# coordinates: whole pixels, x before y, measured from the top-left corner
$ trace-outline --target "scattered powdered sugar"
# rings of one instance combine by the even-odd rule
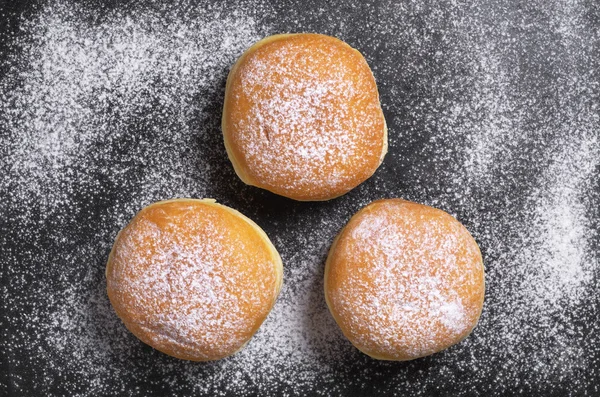
[[[363,349],[379,356],[409,358],[430,354],[462,339],[473,327],[479,318],[481,301],[474,297],[483,295],[483,264],[472,239],[460,224],[446,215],[430,209],[432,219],[420,221],[421,215],[412,211],[410,204],[394,201],[376,203],[352,223],[351,229],[340,238],[336,246],[337,260],[330,263],[333,280],[329,296],[331,304],[354,342]]]
[[[0,392],[33,395],[199,395],[397,395],[596,395],[600,393],[599,288],[600,173],[598,20],[596,4],[584,1],[514,2],[439,1],[435,3],[382,1],[340,5],[248,2],[220,5],[149,1],[143,5],[92,6],[51,0],[25,15],[12,35],[0,82],[0,162],[2,279]],[[295,203],[241,184],[228,162],[219,128],[225,80],[230,67],[248,46],[267,35],[284,31],[314,31],[336,35],[362,52],[375,73],[390,132],[390,152],[374,177],[341,198],[325,203]],[[107,301],[104,265],[117,232],[144,206],[157,200],[182,197],[213,197],[258,221],[278,249],[284,262],[284,285],[273,311],[245,349],[230,358],[215,363],[193,363],[175,359],[150,349],[126,330]],[[486,270],[486,299],[480,323],[466,340],[440,354],[407,363],[376,362],[361,354],[344,338],[327,309],[323,295],[323,266],[331,241],[352,215],[373,199],[400,197],[441,208],[456,216],[481,244]],[[449,325],[459,320],[460,304],[449,299],[439,306]]]
[[[600,178],[599,103],[590,93],[598,88],[597,59],[591,56],[597,45],[585,41],[585,5],[574,2],[558,2],[542,13],[545,22],[535,21],[530,9],[517,11],[497,5],[468,10],[482,20],[482,25],[463,29],[468,34],[457,41],[473,49],[465,53],[460,49],[457,53],[464,56],[464,62],[451,61],[450,67],[469,65],[469,81],[455,80],[459,86],[451,99],[430,105],[429,111],[439,117],[426,125],[446,131],[434,136],[423,151],[432,150],[436,153],[439,178],[447,182],[437,188],[430,203],[458,213],[483,248],[487,269],[486,303],[482,319],[468,348],[477,351],[496,365],[477,365],[478,374],[470,381],[481,386],[487,379],[510,380],[502,387],[515,392],[537,394],[553,390],[555,384],[569,383],[571,392],[598,391],[594,385],[599,359],[596,336],[591,332],[597,325],[599,305],[594,292],[599,270],[597,208],[600,202],[597,183]],[[549,40],[538,30],[542,27],[557,34],[556,43],[531,49],[529,40]],[[518,33],[512,34],[498,27],[496,22],[510,20]],[[456,23],[470,23],[470,17],[457,18]],[[598,31],[595,27],[592,41],[598,42]],[[453,59],[455,49],[450,49],[448,59]]]
[[[141,21],[136,14],[114,11],[95,17],[93,11],[58,2],[45,7],[35,20],[24,21],[22,29],[30,35],[23,39],[22,58],[11,66],[12,77],[2,81],[3,124],[8,132],[1,143],[9,150],[5,161],[11,165],[3,186],[14,194],[13,200],[19,203],[23,195],[39,206],[40,214],[47,216],[60,205],[69,206],[78,183],[86,182],[94,195],[106,184],[118,185],[141,165],[156,171],[141,173],[139,181],[145,191],[154,191],[164,178],[177,178],[180,186],[173,196],[192,190],[203,179],[210,164],[195,164],[205,159],[197,159],[189,149],[197,145],[206,131],[190,131],[190,121],[201,116],[203,109],[215,105],[209,96],[216,91],[232,61],[251,43],[259,37],[252,16],[228,14],[216,7],[187,10],[192,14],[180,21],[178,15],[193,5],[179,4],[183,8],[147,9]],[[182,170],[177,175],[169,174],[174,167]],[[120,151],[126,153],[118,158],[110,155]],[[143,139],[150,135],[156,140]],[[187,170],[180,166],[188,163]]]

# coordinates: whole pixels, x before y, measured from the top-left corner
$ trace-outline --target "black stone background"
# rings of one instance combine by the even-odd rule
[[[441,110],[435,99],[444,95],[447,104],[470,88],[462,83],[468,73],[460,63],[439,61],[431,55],[438,51],[445,52],[448,41],[442,38],[435,40],[436,31],[452,29],[452,17],[460,13],[473,13],[473,24],[487,25],[490,43],[500,45],[506,32],[518,41],[505,51],[507,63],[517,66],[525,64],[527,71],[516,77],[523,79],[516,87],[515,96],[543,96],[564,95],[553,75],[555,66],[542,61],[549,48],[556,52],[555,58],[559,60],[571,50],[560,47],[543,18],[546,12],[556,6],[556,2],[509,0],[495,0],[470,3],[458,2],[459,11],[447,2],[418,1],[406,8],[410,14],[397,17],[404,23],[411,23],[418,35],[433,31],[434,38],[425,49],[389,47],[393,38],[375,34],[365,27],[368,20],[376,25],[391,3],[375,1],[322,2],[310,1],[271,1],[273,12],[264,16],[263,22],[271,26],[273,32],[308,31],[335,34],[339,24],[330,21],[345,20],[343,36],[346,41],[363,52],[372,67],[380,88],[381,99],[390,131],[398,135],[410,130],[404,138],[392,140],[389,154],[375,176],[342,198],[324,203],[298,203],[242,184],[236,177],[226,157],[218,129],[225,79],[214,93],[214,107],[208,119],[197,121],[210,124],[215,132],[214,137],[202,143],[207,146],[200,155],[211,156],[216,168],[223,170],[219,180],[231,180],[230,184],[212,185],[210,196],[258,221],[269,235],[278,234],[278,224],[301,225],[309,234],[320,218],[335,210],[336,206],[343,208],[345,220],[368,201],[397,194],[420,202],[433,202],[447,190],[444,181],[436,179],[436,175],[453,161],[451,157],[430,161],[437,153],[429,153],[425,144],[432,135],[442,134],[435,124],[418,117],[428,111],[412,112],[414,105],[421,102],[434,114]],[[0,325],[3,340],[0,349],[0,395],[48,395],[85,394],[90,379],[77,378],[67,371],[39,366],[35,356],[24,347],[30,335],[16,332],[26,328],[20,323],[31,309],[28,303],[36,299],[35,295],[7,277],[8,269],[15,270],[36,253],[52,253],[56,256],[78,246],[77,235],[83,241],[94,235],[102,208],[108,208],[113,200],[124,197],[118,186],[107,185],[102,195],[91,201],[85,192],[75,192],[86,215],[57,226],[49,219],[42,227],[41,236],[49,236],[61,227],[74,227],[73,240],[65,246],[59,246],[50,238],[33,241],[11,237],[14,230],[27,227],[10,216],[19,209],[0,205],[0,252],[11,252],[11,261],[2,253],[2,296],[28,295],[20,306],[0,305]],[[404,395],[397,379],[411,383],[425,395],[598,395],[600,376],[599,359],[589,360],[597,367],[582,369],[585,384],[572,388],[573,379],[537,383],[533,380],[499,379],[473,383],[471,369],[454,369],[451,379],[439,374],[426,380],[428,373],[436,373],[436,356],[405,363],[381,363],[362,356],[353,356],[353,362],[342,362],[358,380],[366,367],[373,369],[371,380],[366,383],[346,382],[347,377],[340,377],[339,391],[346,395]],[[162,395],[191,393],[192,389],[183,377],[175,390],[160,382],[161,373],[152,362],[174,364],[173,360],[140,343],[128,370],[144,376],[133,376],[128,384],[128,373],[120,373],[120,379],[104,378],[108,395]],[[513,184],[506,184],[503,191],[474,191],[471,200],[481,202],[481,208],[461,207],[448,208],[477,236],[477,226],[470,223],[475,211],[489,211],[489,222],[494,222],[494,214],[513,210],[510,206],[517,205],[543,166],[532,158],[513,175]],[[18,49],[9,44],[19,33],[19,20],[35,13],[39,3],[26,1],[3,1],[0,21],[1,57],[18,56]],[[600,5],[596,0],[586,0],[579,4],[585,11],[586,27],[589,31],[588,55],[600,66],[597,40],[600,23]],[[294,390],[283,384],[268,391],[272,394],[328,395],[329,385],[317,383],[302,390]],[[131,7],[126,1],[76,2],[81,6],[94,8],[100,15],[110,9]],[[102,282],[107,250],[91,265],[98,283]],[[488,270],[493,269],[496,259],[483,244],[482,249]],[[522,128],[536,129],[536,123],[545,120],[543,116],[531,115],[530,125]],[[597,226],[600,221],[598,210],[590,209],[590,222]],[[583,324],[591,334],[600,332],[600,323]],[[598,92],[588,92],[588,100],[598,106]],[[284,235],[281,244],[292,246],[300,243]],[[27,279],[25,285],[38,286],[45,280]],[[126,390],[110,393],[111,385],[124,385]],[[487,290],[487,299],[495,300],[495,290]],[[403,65],[419,65],[418,72]],[[10,165],[1,162],[3,175]],[[235,9],[237,3],[229,2],[226,6]],[[597,181],[593,188],[600,193],[600,187]],[[10,193],[2,190],[0,200]],[[524,29],[523,21],[533,22]],[[506,205],[506,195],[513,199]],[[8,340],[13,347],[6,350]],[[190,363],[175,365],[203,365]],[[441,75],[448,81],[439,81]]]

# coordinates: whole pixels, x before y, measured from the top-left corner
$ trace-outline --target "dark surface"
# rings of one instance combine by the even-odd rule
[[[9,122],[20,118],[5,114],[2,118],[0,233],[2,304],[0,308],[0,395],[359,395],[600,395],[599,285],[600,169],[597,141],[600,130],[600,3],[551,1],[427,2],[260,2],[224,4],[225,15],[238,9],[258,21],[257,35],[303,31],[336,35],[362,52],[374,71],[390,133],[390,150],[375,176],[342,198],[322,203],[298,203],[242,184],[227,160],[218,125],[227,70],[212,72],[216,80],[192,93],[203,108],[185,120],[193,138],[180,141],[161,132],[174,128],[171,116],[157,117],[156,92],[168,92],[168,82],[156,81],[147,94],[147,104],[125,119],[116,106],[102,109],[115,130],[127,130],[116,140],[97,141],[75,156],[76,161],[59,169],[70,176],[47,176],[23,189],[27,176],[9,160],[14,159],[20,130]],[[256,357],[251,368],[234,375],[237,360],[230,365],[190,363],[172,359],[138,342],[114,317],[104,292],[104,264],[116,233],[144,204],[177,196],[212,197],[254,219],[274,241],[286,266],[284,304],[301,295],[322,301],[322,270],[327,248],[337,232],[355,211],[374,199],[398,196],[443,208],[464,223],[481,245],[487,272],[486,304],[480,325],[466,341],[444,353],[406,363],[378,362],[356,352],[333,325],[323,303],[293,312],[306,318],[307,340],[328,351],[307,363],[288,365],[285,358]],[[586,277],[585,283],[558,288],[555,303],[528,307],[528,283],[556,283],[556,279],[534,270],[544,266],[544,237],[527,218],[546,202],[577,207],[584,224],[582,255]],[[11,65],[22,67],[20,47],[29,37],[20,27],[45,6],[31,2],[4,2],[0,24],[4,111],[11,107],[9,91],[25,83],[12,75]],[[162,12],[160,3],[64,2],[82,13],[81,24],[101,25],[118,13],[136,16]],[[172,176],[182,168],[155,165],[171,156],[188,160],[183,186]],[[194,18],[195,8],[185,4],[170,6],[170,18]],[[561,201],[559,188],[580,175],[587,171]],[[468,168],[468,156],[482,152],[473,162],[485,166]],[[276,362],[265,371],[259,369],[262,361]],[[296,271],[307,265],[306,282]],[[93,168],[80,160],[94,157]],[[165,178],[144,179],[150,172]],[[582,141],[592,146],[585,156]],[[56,319],[75,318],[64,324]],[[116,175],[126,169],[126,178]],[[164,158],[147,158],[160,153]]]

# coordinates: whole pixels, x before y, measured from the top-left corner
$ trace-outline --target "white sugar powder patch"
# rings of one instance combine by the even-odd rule
[[[93,13],[60,2],[47,6],[35,20],[25,21],[23,29],[30,34],[23,43],[23,59],[13,67],[11,77],[2,81],[3,123],[10,133],[3,142],[8,149],[7,163],[11,165],[9,177],[1,181],[14,200],[26,209],[28,203],[35,203],[43,217],[48,216],[58,208],[70,205],[73,192],[82,180],[90,184],[91,193],[102,188],[102,183],[122,184],[140,163],[149,169],[139,176],[139,187],[147,197],[162,196],[161,181],[170,179],[177,183],[172,195],[185,195],[202,189],[198,182],[206,179],[211,171],[211,164],[192,156],[188,149],[214,131],[190,130],[191,122],[202,115],[206,108],[215,105],[207,93],[216,92],[229,65],[249,44],[258,39],[256,24],[251,17],[240,14],[222,15],[220,10],[196,10],[192,16],[177,20],[180,10],[146,11],[146,15],[113,15],[93,24],[88,22]],[[156,139],[150,141],[143,139],[150,134]],[[126,153],[117,157],[119,150]]]
[[[592,364],[594,355],[589,350],[593,342],[578,323],[596,322],[597,304],[593,287],[600,259],[593,245],[599,233],[590,223],[588,212],[599,200],[593,189],[600,165],[600,118],[597,108],[584,93],[598,83],[586,66],[586,48],[580,48],[580,17],[571,13],[558,18],[563,45],[571,47],[573,52],[565,59],[553,78],[563,82],[568,95],[544,92],[546,81],[511,63],[511,54],[517,45],[507,34],[504,39],[507,51],[498,53],[495,42],[474,43],[469,62],[482,73],[474,76],[472,90],[456,107],[467,114],[481,115],[477,123],[456,124],[452,117],[442,116],[441,122],[451,128],[440,140],[448,145],[452,139],[464,139],[464,147],[458,147],[457,157],[463,159],[441,175],[451,181],[451,188],[433,202],[444,206],[448,199],[454,211],[465,211],[476,237],[490,258],[487,277],[488,287],[487,307],[496,316],[487,316],[485,311],[478,341],[491,357],[497,357],[503,365],[481,371],[482,378],[497,373],[505,379],[517,379],[524,384],[568,379]],[[523,179],[523,175],[534,169],[539,170],[535,178]],[[497,195],[501,198],[491,205],[486,200]],[[588,314],[580,318],[581,306]],[[543,95],[557,95],[549,100]]]
[[[433,25],[402,30],[394,17],[383,19],[401,32],[393,43],[404,56],[394,74],[387,63],[379,66],[382,73],[398,76],[403,85],[389,88],[405,118],[406,135],[391,135],[391,155],[404,148],[405,189],[393,194],[440,207],[458,215],[482,246],[487,272],[486,302],[481,322],[472,336],[456,348],[473,358],[460,364],[445,354],[441,360],[448,363],[448,379],[460,379],[459,368],[471,368],[468,385],[499,390],[539,393],[567,381],[575,394],[595,381],[598,356],[596,327],[599,308],[596,290],[599,266],[597,221],[593,218],[600,203],[597,190],[600,168],[600,117],[597,96],[590,93],[598,91],[597,28],[590,29],[584,2],[558,0],[542,11],[537,7],[518,9],[499,4],[463,4],[455,13],[441,9],[420,9],[419,5],[392,5],[395,14],[421,18]],[[429,139],[425,146],[414,145],[421,139]],[[416,59],[427,61],[410,63]]]
[[[579,304],[593,310],[595,300],[593,284],[599,258],[591,245],[598,232],[588,224],[586,208],[592,196],[585,196],[590,190],[590,183],[599,164],[600,148],[597,137],[589,134],[592,126],[581,126],[569,136],[569,141],[560,141],[556,155],[552,156],[550,165],[539,182],[542,188],[534,190],[524,203],[523,218],[509,225],[514,237],[498,244],[504,244],[511,249],[500,251],[496,267],[493,271],[496,277],[491,286],[504,291],[499,300],[491,304],[505,307],[496,318],[497,326],[488,331],[492,335],[499,335],[505,342],[506,350],[498,353],[503,356],[520,358],[519,351],[535,345],[535,350],[528,359],[536,363],[532,370],[536,376],[546,379],[553,377],[567,378],[577,370],[586,368],[589,355],[582,341],[580,332],[569,320]],[[515,371],[515,367],[505,369],[510,373]]]

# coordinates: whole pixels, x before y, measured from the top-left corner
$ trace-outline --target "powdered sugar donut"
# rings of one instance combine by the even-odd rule
[[[482,258],[478,245],[466,229],[453,217],[441,210],[399,199],[375,201],[355,214],[334,241],[327,260],[325,274],[325,297],[331,312],[344,334],[358,349],[375,358],[386,360],[410,360],[440,351],[464,339],[476,325],[482,310],[484,295],[484,271]]]
[[[233,209],[218,204],[213,200],[177,199],[153,204],[141,210],[119,234],[111,251],[106,270],[108,296],[116,312],[130,331],[144,342],[165,353],[179,358],[198,361],[216,360],[237,352],[246,344],[268,315],[279,293],[282,281],[282,264],[279,255],[264,232],[252,221]]]
[[[223,112],[222,127],[227,153],[238,175],[244,182],[296,200],[327,200],[344,194],[370,177],[378,167],[387,151],[387,130],[374,77],[366,61],[358,51],[336,38],[318,34],[282,34],[263,39],[246,51],[235,64],[228,77]]]

